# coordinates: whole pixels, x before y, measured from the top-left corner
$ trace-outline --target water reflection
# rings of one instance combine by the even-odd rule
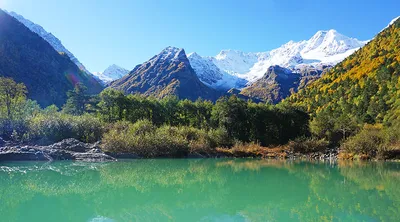
[[[7,163],[0,167],[0,213],[5,221],[396,221],[400,216],[400,163],[374,163],[340,162],[336,164],[263,160],[233,160],[229,159],[181,160],[159,159],[161,160],[144,160],[99,164],[67,162],[45,163]]]

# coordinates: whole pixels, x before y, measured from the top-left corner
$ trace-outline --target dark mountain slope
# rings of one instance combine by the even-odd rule
[[[102,90],[102,86],[91,76],[81,71],[65,54],[61,54],[54,50],[51,45],[35,33],[31,32],[28,28],[0,9],[0,76],[11,77],[16,81],[24,83],[27,87],[28,91],[28,97],[39,102],[43,106],[54,104],[61,106],[66,102],[66,91],[73,89],[74,85],[79,82],[87,86],[90,93],[97,93]]]
[[[304,87],[311,82],[319,78],[322,73],[321,69],[315,69],[308,67],[294,71],[278,66],[270,66],[267,71],[262,78],[256,81],[249,86],[242,89],[241,94],[247,96],[251,98],[256,98],[273,103],[277,103],[289,96],[293,93]],[[322,67],[325,69],[328,67]]]
[[[196,100],[200,97],[209,100],[215,100],[224,94],[207,86],[200,81],[191,66],[183,49],[168,47],[159,54],[155,56],[148,61],[135,67],[129,74],[111,83],[109,87],[124,91],[127,94],[131,94],[138,93],[146,95],[151,95],[160,98],[171,95],[175,95],[182,99]]]

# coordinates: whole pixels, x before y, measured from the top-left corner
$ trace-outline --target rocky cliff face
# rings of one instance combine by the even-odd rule
[[[223,94],[207,86],[200,81],[192,68],[184,50],[180,48],[168,47],[159,54],[142,64],[137,66],[126,76],[111,83],[110,87],[121,90],[128,94],[141,93],[139,94],[150,95],[160,98],[171,95],[175,95],[182,99],[186,99],[195,100],[201,97],[202,99],[215,100]]]
[[[289,69],[278,66],[270,66],[267,71],[262,78],[253,83],[249,86],[244,88],[240,93],[251,98],[255,98],[273,103],[277,103],[289,96],[293,93],[306,86],[311,82],[312,82],[320,77],[324,69],[329,68],[324,66],[319,69],[308,67],[309,66],[302,67],[294,71]]]
[[[22,82],[27,86],[29,98],[37,101],[43,106],[54,104],[60,107],[65,103],[67,97],[66,95],[67,91],[73,89],[74,85],[78,83],[83,83],[88,89],[89,93],[99,93],[102,89],[100,83],[91,76],[77,67],[66,54],[57,52],[50,44],[38,35],[30,30],[24,25],[0,9],[0,76],[9,77],[13,78],[17,82]]]

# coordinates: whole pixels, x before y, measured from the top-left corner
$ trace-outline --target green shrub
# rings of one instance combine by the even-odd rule
[[[27,132],[24,135],[24,141],[34,141],[43,144],[47,144],[57,142],[67,138],[74,138],[84,142],[95,142],[101,139],[103,131],[103,123],[97,118],[91,115],[87,114],[80,116],[74,116],[66,114],[56,113],[50,114],[40,114],[33,117],[29,120]]]
[[[209,137],[211,141],[211,147],[229,147],[233,146],[234,142],[229,136],[227,130],[224,128],[219,128],[215,129],[211,129],[208,133]]]
[[[104,131],[104,123],[98,118],[89,114],[85,114],[81,116],[68,116],[68,117],[71,122],[73,126],[73,134],[74,134],[73,138],[79,139],[79,140],[84,142],[91,143],[96,142],[100,140]]]
[[[375,157],[378,153],[383,151],[387,148],[387,144],[388,138],[383,129],[382,126],[378,125],[372,126],[374,125],[366,125],[359,133],[352,137],[342,144],[341,150],[349,153],[362,154],[368,155],[370,157]]]
[[[293,141],[290,141],[288,144],[289,149],[296,153],[305,153],[320,152],[324,152],[327,148],[329,144],[325,139],[305,138],[300,138]]]
[[[189,143],[189,152],[192,153],[201,153],[206,154],[213,151],[211,149],[215,148],[216,147],[215,142],[212,141],[212,139],[206,131],[204,130],[186,126],[182,126],[177,128],[178,132],[177,132],[179,137],[180,137]]]
[[[102,141],[103,147],[106,151],[113,152],[133,153],[143,157],[182,157],[186,156],[190,153],[198,153],[209,152],[213,144],[207,132],[206,131],[186,126],[181,126],[177,127],[165,125],[158,128],[153,125],[149,120],[141,120],[133,124],[128,122],[117,122],[105,133]]]
[[[186,140],[186,136],[189,138],[191,136],[183,134],[186,132],[182,128],[165,125],[157,129],[154,136],[155,138],[155,149],[152,149],[153,156],[177,157],[182,157],[188,155],[190,152],[190,145],[192,142],[192,140]],[[149,138],[150,140],[153,138]]]

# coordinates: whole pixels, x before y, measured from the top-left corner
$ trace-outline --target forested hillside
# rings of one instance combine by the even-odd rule
[[[308,112],[315,116],[325,113],[336,118],[344,114],[349,114],[357,120],[366,123],[385,123],[390,124],[392,120],[398,118],[398,111],[400,107],[400,96],[399,92],[400,86],[400,20],[397,20],[394,24],[380,33],[364,47],[337,65],[328,73],[305,89],[287,99],[288,103],[299,105],[305,107]]]
[[[384,158],[392,158],[400,155],[400,52],[400,20],[398,20],[380,33],[364,47],[333,68],[327,73],[308,87],[291,96],[285,102],[302,108],[311,114],[310,130],[315,136],[327,139],[335,144],[340,142],[342,151],[364,155],[368,157],[377,156]]]

